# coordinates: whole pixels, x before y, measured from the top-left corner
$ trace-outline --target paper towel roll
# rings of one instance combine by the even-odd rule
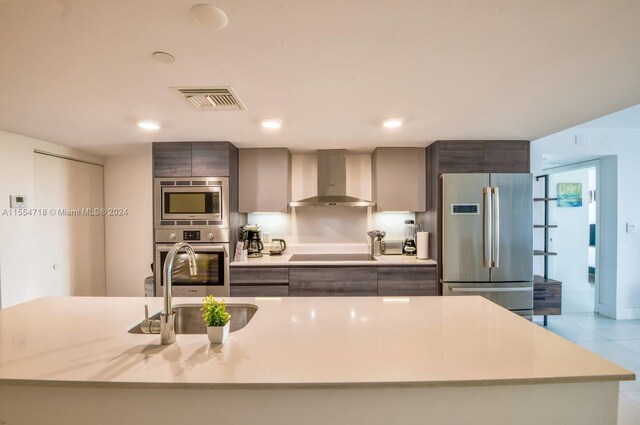
[[[428,246],[429,232],[417,232],[417,242],[416,240],[417,248],[417,259],[428,259]]]

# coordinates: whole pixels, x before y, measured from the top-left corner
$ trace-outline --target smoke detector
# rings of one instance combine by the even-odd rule
[[[194,107],[198,110],[225,111],[247,110],[243,103],[231,87],[227,86],[222,87],[207,87],[185,88],[177,88],[177,91],[181,93],[189,102]]]

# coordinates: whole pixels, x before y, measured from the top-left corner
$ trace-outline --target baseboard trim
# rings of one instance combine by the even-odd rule
[[[617,310],[613,307],[606,305],[598,303],[597,308],[598,314],[607,317],[614,319],[617,319]]]
[[[640,319],[640,308],[635,308],[617,309],[613,307],[601,304],[598,304],[598,313],[603,316],[618,320],[629,320]]]
[[[640,319],[640,308],[628,308],[624,309],[618,309],[616,315],[616,319],[619,320],[625,320]]]

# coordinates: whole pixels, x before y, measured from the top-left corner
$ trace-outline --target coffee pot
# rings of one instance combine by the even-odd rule
[[[261,240],[261,232],[258,225],[246,225],[242,227],[241,238],[244,242],[244,248],[247,249],[247,253],[249,258],[258,258],[263,256],[261,251],[265,248]]]
[[[253,231],[249,230],[248,232],[247,249],[249,258],[258,258],[263,256],[261,251],[265,248],[261,240],[259,231]]]

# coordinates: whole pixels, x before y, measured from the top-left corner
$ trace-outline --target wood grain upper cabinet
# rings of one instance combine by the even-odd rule
[[[501,173],[530,173],[530,143],[527,141],[484,141],[484,172]]]
[[[235,147],[228,142],[162,142],[153,144],[153,157],[154,177],[227,177],[231,175],[231,169],[233,165],[232,156]]]
[[[189,142],[165,142],[161,143],[153,143],[153,163],[154,177],[190,177],[192,169],[192,144]]]
[[[258,148],[256,149],[239,149],[239,211],[243,213],[260,212],[280,212],[285,213],[289,212],[290,191],[291,155],[287,148]]]
[[[437,164],[439,173],[526,173],[530,172],[529,159],[529,141],[483,141],[442,141],[436,142],[436,149],[430,149],[437,152]]]
[[[191,147],[192,156],[192,176],[197,177],[207,177],[211,176],[218,177],[228,177],[230,174],[230,154],[231,144],[228,142],[191,142],[192,148]]]
[[[372,155],[372,195],[378,212],[385,211],[426,211],[426,157],[424,148],[402,147],[404,148],[376,148]]]
[[[485,172],[484,161],[484,141],[444,141],[442,142],[437,142],[438,160],[439,173],[480,173]]]

